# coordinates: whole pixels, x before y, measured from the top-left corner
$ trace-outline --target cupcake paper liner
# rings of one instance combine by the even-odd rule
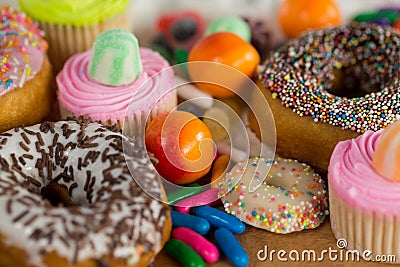
[[[92,45],[98,34],[108,29],[119,28],[130,29],[131,24],[131,20],[128,15],[127,10],[126,12],[122,13],[100,22],[92,25],[77,26],[54,24],[44,22],[40,22],[40,28],[46,33],[45,37],[49,44],[48,54],[56,72],[62,69],[63,64],[68,58],[77,53],[82,52],[92,47]]]
[[[330,210],[330,218],[332,231],[336,239],[345,239],[347,242],[347,249],[356,250],[360,252],[360,259],[364,251],[368,250],[372,251],[371,260],[377,255],[395,255],[396,259],[395,263],[400,264],[400,220],[393,215],[387,215],[383,214],[378,211],[370,211],[357,208],[348,203],[337,194],[331,184],[329,186]]]

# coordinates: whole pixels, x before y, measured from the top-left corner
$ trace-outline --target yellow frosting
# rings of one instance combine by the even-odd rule
[[[130,0],[51,0],[19,0],[20,8],[31,17],[42,22],[66,25],[80,26],[93,24],[123,12],[126,8]]]

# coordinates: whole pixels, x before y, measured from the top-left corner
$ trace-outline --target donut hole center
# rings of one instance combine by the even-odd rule
[[[345,67],[338,69],[334,69],[333,72],[334,79],[333,80],[332,87],[327,91],[331,94],[340,97],[348,98],[352,98],[363,97],[368,94],[381,91],[385,87],[390,85],[391,83],[387,77],[380,77],[379,82],[371,79],[367,74],[363,73],[359,70],[353,66],[351,67]]]
[[[41,194],[43,198],[48,200],[52,205],[56,207],[61,205],[62,206],[70,206],[72,205],[72,201],[70,195],[69,197],[68,189],[64,186],[60,185],[56,182],[53,181],[41,189]]]

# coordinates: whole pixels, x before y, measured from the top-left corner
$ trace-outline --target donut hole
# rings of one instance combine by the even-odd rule
[[[351,98],[363,97],[368,94],[373,93],[379,92],[384,88],[390,86],[393,82],[391,78],[386,75],[382,75],[378,77],[371,77],[359,66],[356,65],[354,66],[343,67],[339,69],[334,69],[333,72],[334,79],[333,80],[332,87],[327,90],[330,94],[340,97]]]
[[[41,194],[43,198],[48,200],[53,206],[57,207],[61,205],[62,206],[70,206],[72,205],[72,201],[70,196],[69,195],[68,190],[66,186],[61,185],[54,181],[53,181],[41,189]]]

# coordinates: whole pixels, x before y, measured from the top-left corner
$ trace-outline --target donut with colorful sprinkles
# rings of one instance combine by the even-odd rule
[[[256,157],[251,159],[242,161],[236,164],[219,185],[222,201],[226,212],[235,216],[247,224],[273,232],[284,234],[314,228],[320,225],[328,212],[327,189],[323,179],[308,166],[295,160],[279,158],[272,160],[262,157]],[[265,179],[261,186],[257,188],[250,188],[249,185],[253,179]]]
[[[257,73],[258,83],[271,108],[277,128],[277,153],[284,157],[294,158],[302,162],[306,162],[322,173],[326,173],[330,156],[335,146],[339,141],[354,138],[368,130],[378,131],[400,118],[399,80],[400,76],[400,32],[390,27],[359,23],[351,24],[308,32],[296,39],[292,39],[272,53],[258,69]],[[252,128],[259,133],[256,123],[251,119]]]

